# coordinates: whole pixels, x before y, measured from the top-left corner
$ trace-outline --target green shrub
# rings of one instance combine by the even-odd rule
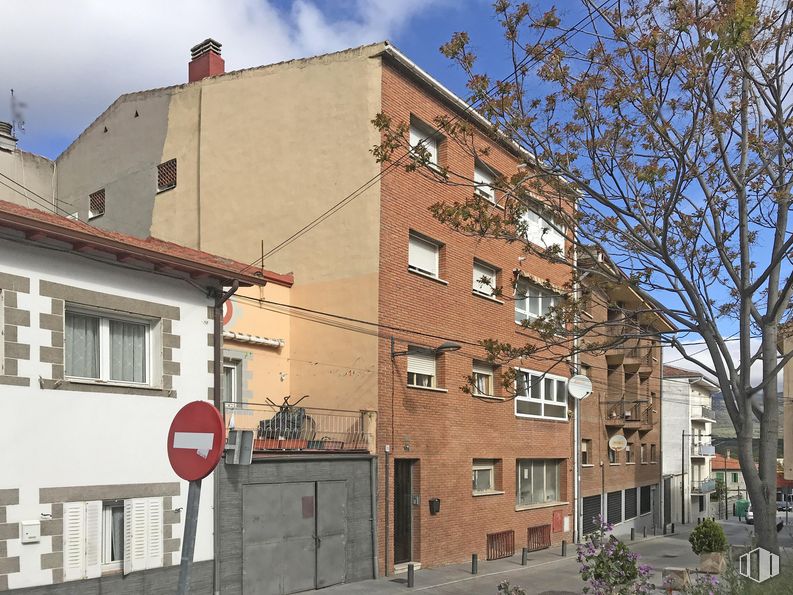
[[[712,519],[707,518],[693,530],[689,538],[693,550],[695,554],[718,552],[724,552],[727,548],[727,539],[721,526]]]

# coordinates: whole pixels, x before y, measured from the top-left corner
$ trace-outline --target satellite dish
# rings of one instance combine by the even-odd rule
[[[583,375],[575,375],[569,379],[567,387],[570,396],[578,400],[588,397],[592,392],[592,388],[593,388],[591,380],[587,377]]]
[[[617,451],[624,450],[627,446],[627,442],[626,438],[622,435],[614,435],[609,439],[608,445],[611,450]]]

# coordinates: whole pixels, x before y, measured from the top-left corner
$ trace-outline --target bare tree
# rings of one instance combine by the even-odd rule
[[[567,27],[554,9],[540,14],[527,5],[498,0],[494,7],[513,61],[514,75],[496,83],[479,71],[467,33],[458,33],[440,49],[467,73],[471,104],[477,104],[493,140],[523,152],[526,166],[514,176],[493,175],[502,209],[496,209],[475,190],[463,201],[433,205],[434,217],[465,233],[525,242],[526,249],[551,260],[565,259],[575,266],[568,297],[533,325],[547,341],[518,347],[482,340],[494,359],[506,360],[547,350],[551,358],[575,344],[580,350],[613,348],[614,341],[599,320],[584,326],[579,315],[587,300],[575,291],[584,275],[605,285],[628,284],[642,296],[650,311],[663,313],[679,331],[672,343],[691,361],[717,380],[738,439],[739,458],[755,513],[756,530],[761,546],[778,552],[775,523],[776,458],[778,437],[777,377],[790,355],[778,353],[782,330],[789,319],[793,281],[791,273],[791,189],[793,185],[793,104],[789,72],[792,66],[791,27],[793,4],[788,0],[766,5],[753,0],[607,0],[601,4],[583,0],[585,19]],[[407,126],[380,115],[373,121],[384,136],[373,152],[379,161],[393,161],[398,149],[409,144]],[[457,142],[485,162],[487,153],[473,139],[471,119],[457,116],[437,119],[436,124],[450,142]],[[427,166],[428,157],[419,145],[407,167],[442,183],[478,187],[469,173]],[[547,231],[566,234],[568,253],[525,237],[530,218],[540,216]],[[760,423],[759,466],[755,464],[752,449],[753,426]],[[752,382],[750,368],[760,361],[763,379]],[[625,315],[636,319],[644,313],[633,311]],[[700,343],[695,349],[683,345],[694,340]]]

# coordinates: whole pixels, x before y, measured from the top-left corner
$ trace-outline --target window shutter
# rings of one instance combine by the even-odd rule
[[[124,502],[124,531],[125,535],[123,574],[146,569],[146,540],[147,518],[147,499],[131,499]]]
[[[91,501],[85,503],[85,578],[96,578],[101,576],[101,565],[102,561],[101,550],[101,542],[102,520],[103,505],[101,501]]]
[[[475,262],[473,266],[473,287],[474,291],[490,296],[493,295],[495,288],[495,277],[494,272],[491,268]],[[487,278],[487,282],[483,282],[483,278]]]
[[[85,502],[64,502],[63,507],[63,515],[64,531],[63,538],[64,572],[63,576],[65,581],[78,580],[85,577],[85,533],[84,529],[85,523]]]
[[[412,234],[409,239],[409,266],[435,276],[438,276],[438,249],[437,245],[417,237]]]
[[[478,362],[473,362],[473,372],[476,373],[489,375],[493,375],[493,367],[487,364]]]
[[[491,202],[495,202],[495,192],[492,186],[493,182],[493,176],[483,168],[479,166],[476,166],[474,172],[474,184],[475,182],[477,192]]]
[[[407,356],[407,366],[408,372],[427,375],[434,377],[436,373],[435,362],[435,358],[434,354],[416,353],[412,353]]]
[[[524,220],[526,227],[526,240],[532,243],[541,244],[542,228],[541,220],[538,214],[531,210],[527,210],[524,216]]]
[[[163,563],[163,503],[162,498],[153,497],[145,499],[147,503],[147,528],[146,539],[147,543],[146,564],[146,569],[161,567]]]

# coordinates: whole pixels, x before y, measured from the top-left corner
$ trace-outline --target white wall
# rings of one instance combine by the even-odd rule
[[[19,342],[30,344],[31,361],[19,360],[19,375],[31,378],[31,387],[0,386],[0,488],[19,488],[19,504],[7,508],[7,523],[41,519],[41,513],[50,513],[50,505],[39,505],[39,488],[92,485],[173,482],[178,480],[167,459],[166,436],[173,415],[187,402],[206,398],[211,381],[206,362],[212,358],[212,348],[207,345],[207,333],[212,330],[206,319],[208,300],[198,288],[165,276],[132,270],[74,255],[0,239],[0,271],[31,278],[30,294],[18,293],[18,308],[31,310],[30,327],[18,327]],[[38,379],[51,377],[51,365],[38,362],[39,346],[50,346],[50,331],[39,329],[39,311],[50,312],[51,299],[38,295],[40,278],[83,288],[180,307],[182,319],[174,324],[173,333],[181,335],[181,349],[174,349],[174,360],[181,363],[180,375],[172,379],[179,398],[88,393],[62,390],[42,390]],[[40,569],[40,554],[51,551],[51,537],[43,537],[40,543],[23,545],[17,540],[8,541],[8,556],[20,556],[20,573],[9,574],[9,588],[49,583],[51,571]],[[212,482],[207,480],[201,497],[195,560],[212,559]],[[186,507],[187,483],[182,481],[180,495],[173,498],[173,508]],[[174,526],[174,537],[182,537],[183,526]],[[174,564],[180,558],[172,553]]]

